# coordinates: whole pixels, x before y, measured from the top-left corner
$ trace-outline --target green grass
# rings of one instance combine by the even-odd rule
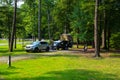
[[[0,56],[8,56],[9,54],[16,55],[26,54],[25,49],[24,51],[24,47],[26,44],[29,44],[33,41],[24,41],[24,45],[21,43],[20,42],[22,41],[17,40],[17,48],[15,49],[14,47],[13,51],[15,51],[10,53],[9,51],[8,44],[7,40],[0,40],[0,44],[6,44],[4,45],[0,45]]]
[[[9,52],[9,50],[8,45],[0,46],[0,56],[8,56],[10,54],[15,55],[26,54],[26,53],[23,46],[21,44],[17,44],[17,48],[15,49],[14,47],[13,51],[15,52]]]
[[[9,41],[5,39],[0,39],[0,43],[7,43]]]
[[[96,58],[84,57],[80,55],[76,55],[64,54],[64,55],[60,53],[52,56],[45,55],[47,56],[37,56],[36,58],[32,58],[32,59],[16,61],[12,63],[13,68],[8,68],[8,65],[4,63],[0,63],[0,79],[11,80],[120,80],[120,59],[115,57],[101,58]]]
[[[78,48],[79,48],[83,49],[84,47],[84,45],[79,45]],[[77,49],[77,46],[78,45],[73,45],[72,49],[73,47],[73,49]],[[86,47],[91,48],[93,47],[88,45],[88,46]]]

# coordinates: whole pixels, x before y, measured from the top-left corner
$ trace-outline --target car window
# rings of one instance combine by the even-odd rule
[[[41,44],[47,44],[47,42],[41,42]]]
[[[54,42],[54,44],[57,44],[59,42]]]
[[[56,44],[60,43],[60,41],[54,41],[54,44]]]
[[[41,42],[34,42],[30,44],[35,45],[36,45],[40,43]]]

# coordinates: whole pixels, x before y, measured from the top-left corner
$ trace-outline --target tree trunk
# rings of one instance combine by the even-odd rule
[[[77,36],[77,48],[79,48],[79,42],[80,44],[79,36]],[[79,28],[76,30],[77,34],[80,34],[80,32]]]
[[[107,47],[108,46],[107,50],[109,51],[110,49],[110,28],[108,26],[108,41],[107,45],[108,43]]]
[[[95,44],[93,39],[92,44],[92,48],[95,48]]]
[[[50,11],[48,6],[47,9],[47,19],[48,25],[48,29],[49,41],[51,39],[50,28]]]
[[[10,52],[10,45],[11,35],[10,30],[10,28],[11,30],[10,25],[8,25],[8,47]],[[9,19],[8,18],[8,20],[9,20]]]
[[[17,4],[17,0],[15,0],[15,4],[14,11],[13,20],[12,31],[11,35],[10,48],[10,52],[14,51],[13,50],[13,46],[15,33],[16,27],[16,16]]]
[[[110,42],[111,30],[110,31],[111,24],[110,26],[111,21],[109,20],[107,20],[107,37],[108,35],[107,40],[107,49],[109,52],[110,48]],[[109,16],[112,16],[111,11],[109,11]]]
[[[102,47],[103,49],[107,49],[107,46],[106,43],[107,45],[106,40],[106,29],[104,28],[102,32]]]
[[[8,42],[8,46],[10,52],[10,46],[11,34],[9,32]]]
[[[102,47],[103,49],[107,49],[106,40],[106,11],[104,9],[104,24],[103,22],[104,25],[102,33]]]
[[[77,48],[79,48],[79,44],[80,42],[78,36],[77,38]]]
[[[22,38],[22,48],[24,48],[24,38]]]
[[[64,33],[67,34],[67,28],[66,30],[67,27],[65,22],[64,31]]]
[[[16,46],[17,42],[16,31],[15,29],[15,34],[14,38],[15,36],[15,42],[14,47],[16,50],[17,44]]]
[[[15,33],[16,27],[16,17],[17,5],[17,0],[15,0],[14,12],[13,19],[12,31],[11,35],[10,46],[10,52],[13,52],[13,46]],[[9,56],[9,67],[11,67],[11,53]]]
[[[94,29],[94,36],[95,48],[95,57],[100,57],[99,45],[99,41],[98,28],[98,0],[96,0],[95,9],[95,16]]]
[[[41,38],[40,30],[41,24],[41,1],[43,0],[37,0],[39,1],[38,10],[38,39],[40,42]]]

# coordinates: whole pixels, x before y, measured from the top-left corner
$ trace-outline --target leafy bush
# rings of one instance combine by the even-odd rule
[[[112,35],[110,39],[110,45],[111,47],[116,49],[120,49],[120,32],[119,32],[115,34],[112,34]]]

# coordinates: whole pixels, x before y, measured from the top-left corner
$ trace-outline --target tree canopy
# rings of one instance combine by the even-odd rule
[[[74,42],[76,42],[78,41],[82,43],[83,42],[93,42],[94,40],[94,19],[95,1],[93,0],[48,0],[41,0],[41,21],[40,25],[41,25],[40,29],[41,39],[49,39],[49,37],[54,40],[58,40],[60,35],[63,33],[67,33],[71,34],[74,38]],[[111,35],[113,34],[117,34],[117,32],[120,32],[120,27],[119,29],[120,23],[119,24],[120,18],[119,19],[120,13],[120,1],[118,0],[98,0],[99,4],[98,9],[98,31],[100,38],[100,45],[102,45],[102,43],[105,43],[108,48],[111,45],[107,45],[110,43]],[[39,4],[38,0],[20,0],[24,2],[21,6],[17,8],[16,27],[16,32],[17,38],[33,38],[33,36],[36,40],[38,37],[38,10]],[[0,0],[0,37],[3,38],[9,38],[10,36],[12,24],[13,16],[13,4],[14,0]],[[103,37],[102,35],[104,34],[105,36]],[[106,40],[101,40],[104,39]]]

